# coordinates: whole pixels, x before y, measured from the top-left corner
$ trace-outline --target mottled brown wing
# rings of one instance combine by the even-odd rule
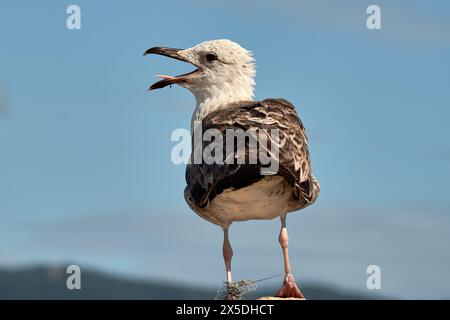
[[[310,158],[308,148],[308,142],[304,127],[291,103],[283,99],[268,99],[261,101],[240,102],[210,113],[202,122],[202,128],[203,132],[209,129],[216,129],[224,134],[226,129],[241,129],[245,131],[255,129],[278,129],[279,135],[278,149],[279,153],[279,169],[276,174],[283,177],[294,186],[294,196],[298,199],[307,202],[313,198],[311,180],[315,180],[311,174]],[[187,184],[186,193],[192,203],[199,207],[205,207],[213,198],[227,188],[239,189],[251,185],[264,177],[261,173],[262,165],[259,161],[255,164],[205,164],[188,164],[186,171],[186,180]],[[246,141],[246,156],[248,157],[250,148]],[[276,143],[272,139],[269,143]]]

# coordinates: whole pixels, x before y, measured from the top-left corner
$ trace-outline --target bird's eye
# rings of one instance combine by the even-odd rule
[[[207,54],[206,55],[206,59],[209,63],[210,62],[217,60],[217,55],[216,55],[213,53],[209,53]]]

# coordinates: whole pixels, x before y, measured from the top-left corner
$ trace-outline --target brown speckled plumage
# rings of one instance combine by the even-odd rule
[[[313,203],[316,199],[320,189],[319,184],[312,174],[311,169],[310,157],[308,149],[308,141],[304,127],[293,105],[285,99],[267,99],[262,101],[252,101],[235,103],[208,114],[202,122],[202,130],[217,129],[224,135],[226,129],[241,129],[245,131],[249,129],[278,129],[280,137],[279,142],[279,169],[276,176],[283,178],[285,182],[282,187],[270,191],[267,196],[273,198],[278,196],[282,193],[290,193],[289,203],[285,212],[278,212],[281,214],[301,209]],[[208,220],[208,207],[213,202],[218,200],[217,196],[227,190],[232,192],[244,188],[251,190],[252,185],[270,176],[261,175],[260,171],[262,163],[250,164],[244,164],[188,164],[186,171],[186,178],[187,186],[185,190],[185,198],[191,208],[201,216]],[[247,141],[246,155],[248,156],[249,150]]]

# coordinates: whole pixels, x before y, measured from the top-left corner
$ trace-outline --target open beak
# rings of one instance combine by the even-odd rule
[[[169,85],[176,84],[184,83],[189,81],[191,75],[196,74],[199,70],[198,68],[193,71],[188,73],[176,76],[160,75],[156,75],[163,79],[151,85],[148,90],[151,90],[163,88]],[[144,56],[150,54],[154,54],[166,56],[171,58],[190,63],[193,64],[178,53],[184,49],[179,49],[163,47],[154,47],[145,51]]]

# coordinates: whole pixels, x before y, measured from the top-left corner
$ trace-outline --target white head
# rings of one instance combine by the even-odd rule
[[[234,102],[248,100],[252,100],[254,93],[254,81],[255,71],[254,60],[251,53],[236,43],[225,39],[215,40],[207,41],[187,49],[177,49],[162,47],[155,47],[148,50],[143,54],[158,54],[191,63],[198,68],[192,72],[174,77],[171,76],[161,75],[162,80],[155,83],[149,88],[150,90],[162,88],[168,85],[177,84],[186,88],[194,94],[197,104],[196,114],[194,114],[194,118],[201,119],[210,112],[228,104]]]

